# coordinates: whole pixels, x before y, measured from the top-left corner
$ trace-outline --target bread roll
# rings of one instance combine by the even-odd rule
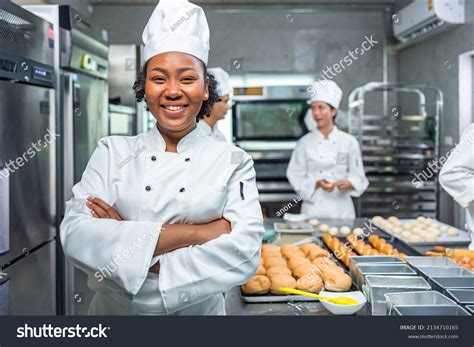
[[[295,252],[295,251],[299,251],[299,249],[296,245],[292,244],[284,244],[281,248],[281,254],[285,256],[286,257],[288,257],[289,254]]]
[[[281,287],[295,288],[296,286],[296,281],[292,276],[288,275],[275,275],[270,278],[271,283],[270,292],[277,295],[287,295],[287,293],[281,292],[278,289]]]
[[[300,247],[300,250],[307,256],[308,253],[313,249],[322,249],[319,246],[313,243],[306,243]]]
[[[264,253],[270,251],[280,251],[280,248],[274,244],[266,244],[262,245],[262,253]]]
[[[297,289],[313,293],[318,293],[322,290],[323,286],[323,282],[320,276],[313,274],[309,274],[299,278],[296,283],[296,287]]]
[[[312,249],[314,250],[310,250],[310,251],[307,255],[307,256],[311,261],[315,259],[315,258],[322,257],[327,257],[329,256],[329,252],[323,249]]]
[[[266,258],[264,261],[264,265],[266,269],[268,269],[274,266],[282,266],[286,267],[287,265],[286,261],[282,258],[276,257],[269,257],[271,258]]]
[[[256,275],[266,275],[266,271],[265,267],[261,266],[258,266],[257,270]]]
[[[286,256],[287,259],[300,258],[306,258],[305,254],[301,251],[300,250],[297,250],[293,251],[287,251],[285,256]]]
[[[267,269],[266,273],[268,277],[271,277],[277,275],[290,275],[292,274],[291,270],[287,267],[279,266],[275,266]]]
[[[309,259],[305,258],[291,258],[288,262],[288,266],[291,270],[295,270],[298,266],[305,264],[309,264],[311,263]]]
[[[309,273],[318,274],[320,274],[320,272],[317,266],[312,264],[304,264],[299,266],[293,271],[293,273],[294,277],[299,278]]]
[[[265,259],[272,257],[278,257],[282,259],[284,258],[282,254],[279,252],[269,252],[262,254],[262,257],[265,263]]]
[[[329,269],[323,273],[323,280],[325,288],[330,291],[342,292],[350,290],[352,283],[352,278],[342,271],[342,272],[335,267],[330,269]]]
[[[271,282],[269,278],[265,276],[259,275],[255,275],[257,276],[252,277],[248,282],[241,286],[242,291],[246,294],[265,294],[269,292],[271,286]]]

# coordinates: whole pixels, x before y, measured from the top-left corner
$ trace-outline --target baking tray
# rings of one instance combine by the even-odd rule
[[[455,301],[437,291],[417,291],[414,292],[388,293],[384,295],[386,299],[387,311],[387,315],[391,315],[394,306],[421,306],[444,305],[457,305]]]
[[[436,287],[443,292],[447,294],[447,289],[474,289],[474,277],[431,277],[430,280],[434,285]]]
[[[376,263],[368,264],[366,263],[356,264],[356,269],[357,273],[356,278],[356,283],[359,288],[365,283],[365,277],[369,275],[384,276],[415,276],[418,274],[414,270],[405,263],[399,264],[395,263],[389,264]]]
[[[416,269],[423,275],[427,277],[474,277],[474,273],[471,272],[461,266],[457,267],[451,266],[453,267],[433,266],[423,266]]]
[[[466,309],[472,314],[474,314],[474,305],[469,305],[465,306]]]
[[[463,230],[456,228],[455,229],[459,232],[459,236],[448,236],[447,234],[443,233],[439,236],[437,241],[433,242],[425,242],[427,241],[419,242],[411,242],[405,239],[399,235],[395,235],[376,223],[372,222],[376,227],[393,236],[398,239],[402,240],[411,246],[423,246],[446,245],[465,245],[471,243],[471,238],[469,233]],[[441,222],[435,219],[432,220],[441,226],[454,227],[447,224]],[[417,220],[415,219],[399,219],[403,224]]]
[[[418,291],[424,291],[431,290],[431,286],[429,284],[423,277],[415,276],[366,276],[366,284],[362,285],[362,290],[367,299],[370,304],[372,313],[374,315],[386,315],[386,300],[384,295],[390,293]]]
[[[359,264],[375,264],[373,263],[380,264],[406,264],[403,260],[397,256],[351,256],[350,259],[349,270],[351,277],[356,284],[357,280],[357,277],[360,275],[357,269],[356,265]]]
[[[458,264],[451,259],[446,257],[438,257],[418,256],[409,256],[404,259],[407,263],[416,268],[419,267],[423,266],[427,266],[460,267]]]
[[[446,289],[446,294],[450,296],[452,298],[458,303],[464,305],[469,304],[473,304],[474,306],[474,289],[468,290],[470,289]]]
[[[310,224],[306,222],[302,223],[290,222],[274,222],[274,229],[276,232],[283,233],[301,234],[306,233],[312,233],[316,231],[318,227],[314,227]]]
[[[427,306],[423,306],[420,305],[416,306],[394,306],[392,311],[392,315],[405,316],[466,316],[470,316],[472,315],[459,305],[445,305]]]

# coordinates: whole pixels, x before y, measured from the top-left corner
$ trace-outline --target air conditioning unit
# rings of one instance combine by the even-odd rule
[[[464,0],[415,0],[398,12],[393,15],[393,31],[396,38],[403,43],[409,43],[423,39],[439,32],[454,25],[463,24],[465,20],[464,7]]]

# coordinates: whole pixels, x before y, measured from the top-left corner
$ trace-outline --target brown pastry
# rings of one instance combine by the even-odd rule
[[[241,286],[242,291],[246,294],[265,294],[269,292],[271,286],[271,282],[269,278],[265,276],[260,275],[256,275],[251,278],[248,282]]]
[[[342,292],[350,290],[352,285],[352,281],[351,277],[342,271],[336,269],[336,268],[332,268],[327,270],[323,273],[323,278],[324,286],[327,290],[331,291]]]
[[[285,295],[288,293],[280,292],[278,289],[281,287],[293,288],[293,290],[296,286],[296,281],[292,276],[288,275],[275,275],[270,278],[271,284],[270,292],[274,294],[281,295]]]
[[[299,266],[293,270],[293,275],[297,278],[299,278],[309,273],[313,273],[319,275],[320,273],[319,269],[316,265],[310,264],[304,264]]]
[[[265,260],[266,258],[275,257],[283,258],[282,254],[280,252],[276,251],[269,251],[269,252],[262,254],[262,257],[265,262]]]
[[[296,269],[299,266],[305,264],[311,264],[310,260],[306,259],[308,258],[303,258],[299,257],[297,258],[291,258],[288,262],[288,266],[292,271]]]
[[[292,274],[291,270],[287,267],[279,266],[275,266],[267,269],[266,273],[268,277],[271,277],[277,275],[290,275]]]
[[[295,250],[297,251],[290,251],[286,252],[286,257],[289,261],[289,259],[298,258],[306,258],[305,254],[301,251],[299,250]]]
[[[291,252],[292,253],[296,251],[299,251],[299,249],[296,245],[292,244],[285,244],[281,246],[281,254],[288,258],[288,256]]]
[[[287,262],[282,258],[276,257],[272,257],[264,259],[264,265],[266,269],[270,268],[274,266],[282,266],[286,267],[287,266]]]
[[[323,249],[313,249],[308,252],[307,257],[311,260],[313,260],[318,257],[327,257],[329,256],[329,252]]]
[[[256,275],[266,275],[266,271],[265,267],[261,266],[258,266],[257,270]]]
[[[319,246],[313,243],[306,243],[300,247],[300,250],[307,256],[310,250],[315,249],[322,249]]]
[[[298,279],[296,283],[296,287],[297,289],[313,293],[318,293],[322,290],[323,286],[323,282],[320,276],[313,274],[308,274],[304,276],[303,276]]]
[[[274,244],[265,244],[263,245],[262,246],[262,253],[265,253],[269,251],[275,251],[280,252],[280,248]]]

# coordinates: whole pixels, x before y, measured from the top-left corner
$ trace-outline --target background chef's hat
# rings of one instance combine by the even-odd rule
[[[207,66],[209,50],[209,29],[205,14],[201,7],[195,5],[186,0],[160,0],[149,20],[143,32],[142,38],[144,43],[144,61],[146,62],[151,58],[161,53],[176,51],[186,53],[201,59]]]
[[[324,102],[332,106],[337,109],[339,108],[340,102],[342,98],[343,93],[341,89],[334,81],[330,80],[319,80],[312,84],[313,93],[311,97],[310,103],[318,101]]]
[[[212,68],[208,69],[208,72],[212,74],[214,77],[217,83],[217,87],[219,96],[222,96],[227,95],[231,93],[231,88],[229,83],[229,79],[230,77],[228,73],[220,67],[215,67],[217,68]]]

